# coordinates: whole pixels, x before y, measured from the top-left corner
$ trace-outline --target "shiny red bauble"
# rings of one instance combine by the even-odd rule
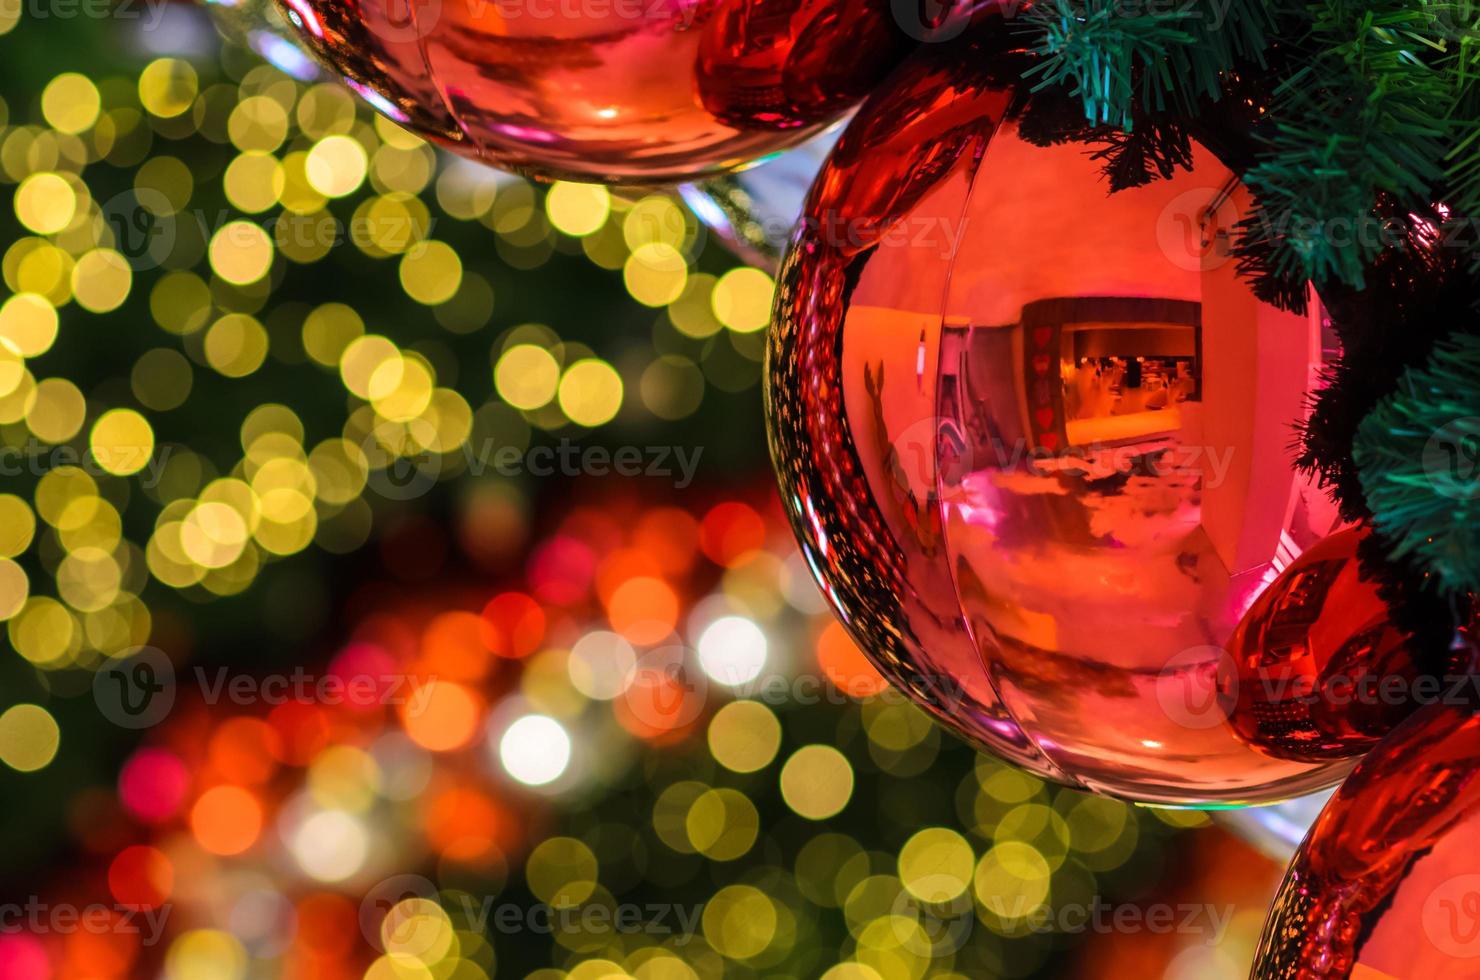
[[[1473,678],[1467,678],[1403,725],[1367,756],[1325,807],[1291,865],[1269,915],[1251,976],[1256,980],[1353,980],[1466,978],[1480,976],[1480,772],[1480,716],[1475,713]]]
[[[611,182],[667,182],[725,172],[801,141],[840,115],[870,90],[915,39],[896,20],[887,0],[277,0],[306,45],[382,113],[444,146],[491,164],[540,176]]]
[[[783,499],[802,549],[841,619],[883,672],[945,724],[981,747],[1055,780],[1135,800],[1179,804],[1277,801],[1333,784],[1413,703],[1348,713],[1318,701],[1335,674],[1415,674],[1407,636],[1388,626],[1383,603],[1354,556],[1359,532],[1345,528],[1326,495],[1295,470],[1288,447],[1333,342],[1319,315],[1294,315],[1260,301],[1240,276],[1226,244],[1249,199],[1239,180],[1204,147],[1193,145],[1190,169],[1112,195],[1093,146],[1035,144],[1019,129],[1022,65],[976,41],[921,47],[857,113],[817,179],[780,276],[766,387],[769,434]]]

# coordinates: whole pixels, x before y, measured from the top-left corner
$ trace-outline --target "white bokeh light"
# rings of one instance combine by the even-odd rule
[[[610,700],[622,694],[630,686],[637,657],[632,646],[625,638],[615,633],[598,630],[583,635],[572,647],[567,664],[568,673],[573,686],[588,697],[599,700]]]
[[[726,616],[712,622],[700,635],[697,646],[700,665],[708,676],[719,683],[733,687],[752,681],[760,675],[767,658],[767,640],[761,629],[750,619],[740,616]]]
[[[326,810],[312,814],[292,833],[290,846],[295,859],[309,877],[325,882],[336,882],[346,880],[360,870],[367,856],[369,841],[368,832],[360,820],[348,813],[337,810]]]
[[[548,784],[561,776],[569,764],[571,753],[571,742],[568,733],[554,718],[533,713],[520,718],[511,724],[504,733],[499,744],[500,761],[511,777],[526,785],[537,786]]]

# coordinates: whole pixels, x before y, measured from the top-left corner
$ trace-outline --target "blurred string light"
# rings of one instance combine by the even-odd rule
[[[0,250],[0,271],[10,294],[0,301],[0,438],[9,446],[65,446],[87,454],[87,465],[58,464],[7,502],[8,526],[33,528],[0,564],[0,616],[20,657],[40,670],[90,669],[150,638],[154,614],[144,597],[151,581],[204,598],[242,593],[270,563],[314,547],[351,551],[371,534],[371,488],[379,473],[408,466],[444,480],[465,473],[470,439],[527,446],[533,432],[580,434],[636,412],[673,422],[697,413],[708,390],[737,391],[756,385],[773,282],[755,269],[699,272],[702,228],[670,195],[618,197],[601,187],[563,182],[541,192],[524,180],[441,157],[420,139],[362,108],[344,87],[231,56],[222,67],[162,55],[142,64],[134,77],[67,71],[44,81],[27,118],[0,102],[0,167],[17,233]],[[489,259],[515,271],[541,267],[558,251],[583,254],[656,314],[650,351],[597,352],[541,324],[520,324],[489,338],[491,396],[479,404],[435,345],[409,344],[350,288],[305,309],[274,298],[290,269],[322,264],[336,247],[348,250],[368,276],[383,262],[402,292],[452,337],[489,330],[499,303],[486,270]],[[61,376],[45,367],[53,350],[74,357],[98,328],[88,317],[115,317],[133,333],[141,307],[162,333],[114,378]],[[226,384],[248,380],[281,398],[243,412],[236,456],[197,446],[181,409]],[[306,425],[294,384],[273,385],[287,350],[296,350],[349,396],[339,432]],[[671,619],[674,599],[663,584],[638,581],[607,597],[625,636],[641,638]],[[436,232],[440,222],[477,229],[492,246],[466,255]],[[197,165],[198,147],[222,148],[221,166]]]
[[[78,823],[84,849],[106,865],[100,893],[70,890],[71,898],[174,910],[162,946],[145,948],[134,933],[110,934],[106,958],[86,933],[34,936],[38,967],[18,977],[347,977],[705,978],[754,973],[882,980],[1031,975],[1051,960],[1057,940],[1034,915],[1063,903],[1088,903],[1135,862],[1140,839],[1206,820],[1199,814],[1161,814],[1055,787],[947,741],[913,704],[893,693],[816,604],[783,598],[791,545],[778,520],[744,500],[724,499],[698,511],[606,499],[565,514],[531,550],[524,577],[490,593],[449,582],[381,604],[356,624],[326,667],[334,676],[407,676],[411,687],[384,702],[211,706],[190,697],[124,761],[109,808],[130,832],[89,842],[98,824]],[[55,752],[56,728],[42,708],[25,705],[0,717],[0,744],[12,766]],[[725,671],[781,670],[827,678],[829,695],[792,683],[764,699],[736,695]],[[621,907],[685,909],[684,928],[613,930],[592,917]],[[501,928],[473,914],[490,901],[519,913],[519,925]],[[553,918],[547,930],[533,933],[523,918],[538,903]],[[678,641],[685,624],[698,628],[692,651]],[[802,652],[795,663],[770,656],[781,647]],[[1251,943],[1257,921],[1238,926]]]

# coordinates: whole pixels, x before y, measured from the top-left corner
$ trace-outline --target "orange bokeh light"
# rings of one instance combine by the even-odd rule
[[[191,829],[202,848],[211,853],[226,856],[242,853],[254,844],[260,835],[263,819],[262,807],[256,797],[247,790],[237,786],[221,785],[206,791],[196,802],[190,813]]]
[[[669,576],[683,575],[690,571],[698,552],[699,522],[686,511],[670,506],[645,511],[638,521],[632,536],[633,547],[653,557],[661,574]]]
[[[876,695],[887,689],[888,683],[868,660],[839,622],[832,621],[822,630],[816,641],[816,655],[820,669],[833,685],[850,696],[860,698]]]
[[[752,553],[764,547],[766,532],[764,520],[756,510],[741,502],[726,502],[714,506],[704,517],[699,528],[699,544],[705,555],[717,564],[727,567],[739,565]]]
[[[417,687],[399,708],[403,727],[410,738],[419,745],[433,751],[450,751],[466,746],[476,734],[482,704],[477,695],[466,687],[452,681],[432,679]]]
[[[657,644],[670,635],[676,626],[679,614],[679,600],[673,589],[659,578],[639,576],[627,580],[614,590],[607,602],[608,617],[613,629],[635,644]]]
[[[477,681],[486,676],[490,665],[490,651],[486,641],[490,629],[487,620],[473,613],[464,611],[450,611],[437,616],[428,624],[422,638],[420,664],[422,670],[428,675],[462,681]]]
[[[208,747],[208,757],[211,768],[225,781],[246,785],[259,785],[266,782],[277,769],[277,759],[282,753],[281,739],[275,729],[260,719],[249,717],[237,717],[224,720],[212,735]]]
[[[469,863],[482,861],[499,851],[502,836],[507,833],[507,817],[498,805],[486,795],[470,788],[456,787],[439,793],[432,799],[425,812],[426,835],[433,848],[451,859]]]

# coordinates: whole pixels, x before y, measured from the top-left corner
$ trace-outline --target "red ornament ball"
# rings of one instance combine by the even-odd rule
[[[1444,697],[1404,723],[1367,756],[1324,808],[1291,864],[1267,920],[1251,976],[1256,980],[1474,977],[1480,974],[1480,849],[1480,784],[1475,767],[1480,755],[1480,724],[1470,683],[1465,683],[1462,703]]]
[[[536,176],[617,183],[679,181],[725,172],[802,141],[855,104],[903,56],[912,39],[895,21],[887,0],[308,0],[277,0],[304,44],[382,113],[418,133],[469,157]]]
[[[1409,671],[1412,652],[1354,562],[1355,533],[1321,544],[1344,528],[1328,496],[1295,470],[1288,447],[1333,340],[1319,315],[1294,315],[1260,301],[1239,274],[1226,242],[1248,202],[1247,190],[1207,149],[1193,144],[1188,169],[1112,194],[1092,145],[1031,143],[1020,130],[1020,69],[978,41],[921,47],[857,113],[816,180],[781,274],[767,369],[767,424],[784,502],[803,551],[841,619],[886,677],[973,743],[1051,779],[1136,800],[1176,804],[1274,801],[1329,786],[1406,710],[1333,717],[1282,701],[1301,687],[1259,690],[1265,678],[1339,671]]]

